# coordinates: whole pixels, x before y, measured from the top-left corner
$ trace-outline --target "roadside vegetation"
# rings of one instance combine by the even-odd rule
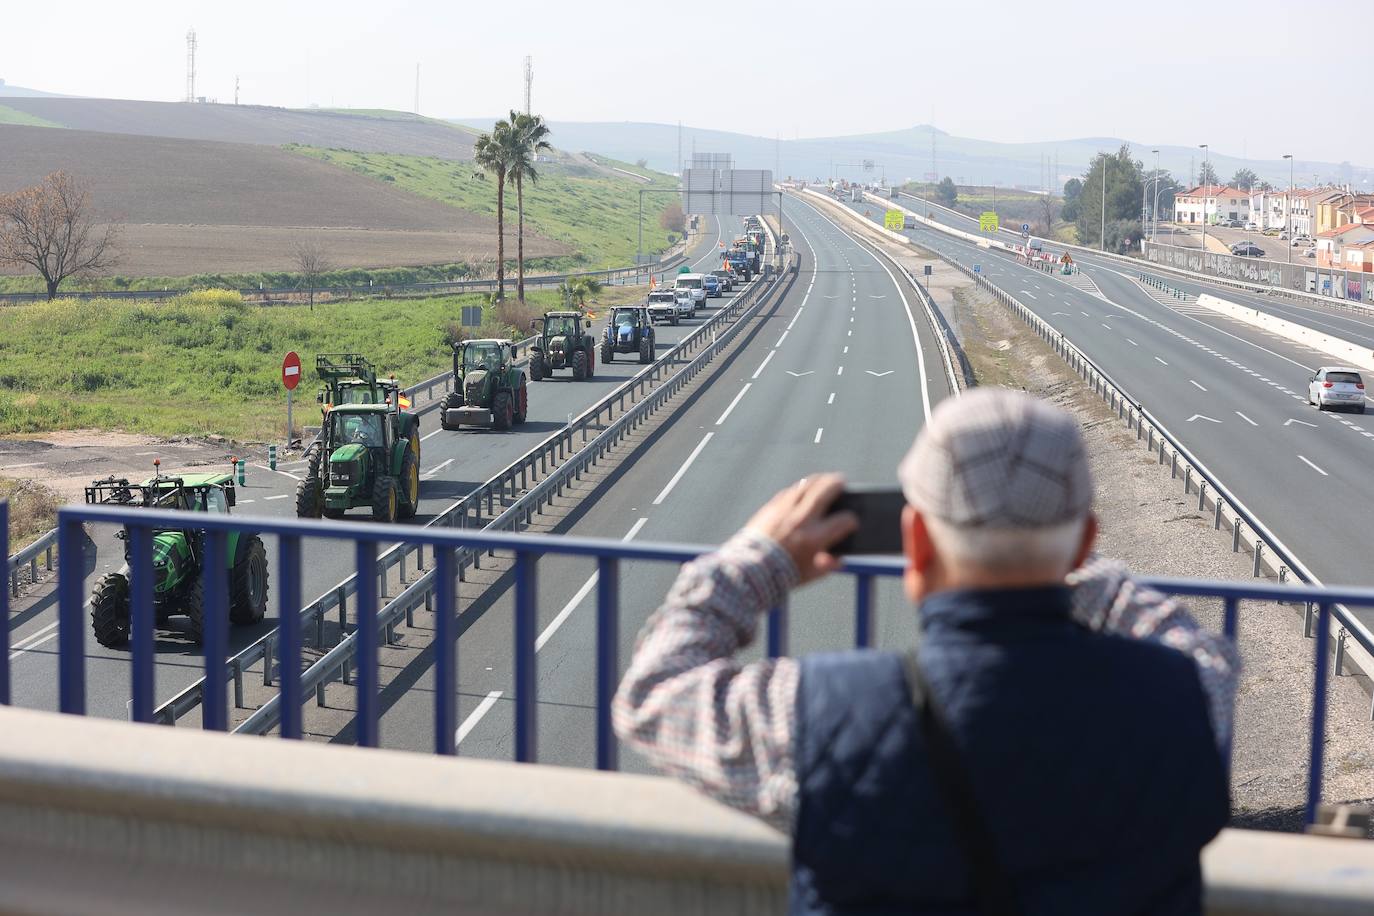
[[[937,185],[927,182],[910,182],[902,187],[903,191],[937,201],[959,212],[975,218],[985,211],[993,211],[998,214],[1001,228],[1015,230],[1023,224],[1029,224],[1033,235],[1063,239],[1062,231],[1068,224],[1062,216],[1063,199],[1055,195],[1047,195],[1016,189],[986,186],[955,185],[948,176]]]
[[[313,363],[317,352],[360,352],[407,385],[451,368],[451,346],[463,305],[483,306],[482,336],[527,336],[529,318],[565,304],[561,290],[529,291],[524,313],[513,300],[501,308],[482,293],[403,300],[316,301],[313,312],[301,307],[247,305],[236,292],[203,289],[165,302],[60,299],[0,309],[0,434],[34,433],[58,429],[101,428],[168,436],[218,434],[250,443],[280,440],[285,417],[285,393],[280,384],[280,361],[289,349],[298,352],[307,368],[297,407],[314,404]],[[629,286],[584,293],[587,309],[597,315],[609,305],[642,299],[645,288]]]
[[[9,505],[9,538],[8,553],[12,554],[26,546],[39,536],[54,527],[60,500],[55,492],[36,481],[0,477],[0,501],[7,501]]]
[[[555,162],[538,163],[540,179],[524,188],[525,220],[528,230],[575,247],[577,255],[567,259],[575,269],[602,269],[633,264],[638,238],[639,190],[676,188],[676,179],[622,162],[613,165],[653,178],[648,184],[628,176],[612,175],[594,167]],[[472,163],[424,157],[290,146],[291,150],[350,169],[381,181],[393,182],[400,188],[475,212],[496,216],[496,177],[484,173]],[[659,227],[658,215],[672,199],[669,194],[644,195],[644,252],[657,253],[669,247],[666,234]]]

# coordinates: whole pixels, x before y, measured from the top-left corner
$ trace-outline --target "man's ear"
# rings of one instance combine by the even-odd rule
[[[903,507],[901,522],[904,555],[906,562],[906,570],[904,574],[904,585],[909,599],[914,602],[919,602],[927,592],[927,578],[934,556],[934,551],[924,519],[918,511],[908,504]]]
[[[1071,571],[1080,568],[1087,560],[1095,543],[1099,528],[1095,514],[1090,512],[1085,520],[1082,537],[1078,550],[1075,556]]]

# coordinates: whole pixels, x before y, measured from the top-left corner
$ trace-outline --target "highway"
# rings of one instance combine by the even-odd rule
[[[710,370],[710,382],[688,401],[587,506],[568,533],[645,541],[719,543],[739,528],[766,497],[809,473],[837,469],[857,483],[895,483],[895,467],[935,404],[949,396],[938,351],[913,290],[889,274],[876,258],[809,205],[788,199],[785,214],[793,243],[801,255],[801,271],[790,291],[757,318],[742,347]],[[594,759],[595,568],[589,563],[550,557],[539,562],[539,760],[546,763],[591,766]],[[501,760],[513,757],[512,593],[508,590],[474,617],[466,613],[458,642],[460,754]],[[852,583],[834,579],[799,592],[791,607],[790,644],[795,652],[853,646]],[[628,661],[638,630],[669,588],[677,569],[655,564],[628,564],[621,571],[621,666]],[[432,682],[427,671],[386,709],[380,726],[383,746],[427,751],[432,745]],[[893,582],[878,586],[879,644],[908,645],[915,635],[915,619]],[[624,759],[622,769],[642,770],[638,761]]]
[[[600,363],[599,354],[594,378],[575,384],[567,371],[559,371],[550,379],[529,385],[529,420],[508,433],[483,430],[442,431],[435,410],[422,415],[421,507],[414,521],[423,525],[643,368],[623,357],[608,367]],[[34,590],[14,607],[12,639],[13,692],[15,705],[43,709],[57,709],[57,658],[55,578],[46,587]],[[88,707],[92,715],[122,718],[128,713],[130,655],[128,648],[107,649],[96,642],[87,625]],[[247,468],[247,485],[239,488],[235,516],[293,517],[300,462],[280,465],[275,473],[260,464]],[[196,681],[204,671],[200,649],[173,629],[184,620],[175,618],[156,632],[156,695],[159,703]],[[322,540],[303,543],[302,600],[309,602],[354,572],[352,553]],[[738,219],[708,222],[688,256],[694,269],[709,270],[718,266],[718,242],[728,241],[743,224]],[[230,629],[231,656],[275,627],[278,615],[275,538],[265,538],[271,579],[268,614],[259,626]],[[97,553],[93,562],[88,558],[87,594],[97,576],[117,569],[123,564],[123,546],[110,527],[91,532]],[[660,353],[672,347],[728,300],[728,296],[709,300],[699,319],[656,327],[656,348]],[[365,521],[370,517],[366,509],[355,509],[347,517]],[[601,315],[592,325],[598,335],[605,323]],[[314,378],[307,378],[302,390],[313,391]],[[165,460],[164,469],[175,472],[176,466]]]
[[[1367,469],[1374,456],[1374,417],[1317,411],[1306,402],[1306,380],[1317,366],[1339,363],[1336,359],[1187,302],[1158,297],[1135,282],[1136,271],[1119,261],[1074,251],[1083,275],[1095,283],[1101,295],[1075,287],[1066,278],[1027,267],[1011,257],[923,227],[905,233],[927,248],[974,265],[1063,334],[1137,398],[1252,510],[1318,577],[1328,584],[1370,585],[1374,580],[1365,557],[1373,531],[1369,509],[1374,503],[1374,481]],[[1157,272],[1175,287],[1247,303],[1306,324],[1322,323],[1325,330],[1361,340],[1374,340],[1374,323],[1353,313],[1248,295],[1224,287]],[[919,201],[914,208],[966,231],[976,231],[976,222]],[[1374,622],[1370,611],[1356,611],[1367,626]],[[881,216],[873,204],[851,206]]]

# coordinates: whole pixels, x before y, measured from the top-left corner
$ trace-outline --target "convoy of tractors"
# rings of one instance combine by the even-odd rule
[[[697,275],[684,266],[671,287],[652,289],[642,304],[614,307],[600,336],[592,328],[593,316],[581,310],[552,310],[530,324],[534,335],[528,343],[502,339],[472,339],[453,344],[453,387],[439,407],[439,422],[444,431],[472,427],[506,431],[527,421],[529,382],[539,382],[565,370],[574,382],[595,376],[598,348],[603,364],[624,356],[646,365],[655,360],[655,323],[693,317],[707,299],[738,288],[759,274],[764,243],[763,227],[751,216],[742,235],[721,251],[721,270]],[[339,519],[360,506],[378,523],[414,518],[420,506],[421,421],[394,377],[384,378],[363,354],[317,354],[314,368],[322,386],[316,398],[321,408],[320,432],[305,450],[295,506],[298,517]],[[266,611],[269,579],[264,543],[258,534],[230,532],[223,555],[207,556],[206,536],[190,517],[184,526],[154,529],[151,536],[155,625],[161,626],[173,617],[185,617],[181,632],[197,645],[203,641],[205,596],[202,575],[206,563],[224,564],[229,622],[239,627],[260,623]],[[226,514],[237,504],[234,473],[162,473],[156,460],[154,475],[138,484],[116,476],[94,481],[85,490],[86,503]],[[132,534],[127,527],[115,535],[124,542],[125,563],[118,571],[99,576],[89,598],[94,638],[106,648],[127,645],[131,631]]]

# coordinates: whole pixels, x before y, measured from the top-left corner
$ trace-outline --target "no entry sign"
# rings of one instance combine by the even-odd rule
[[[292,351],[286,354],[282,366],[282,380],[285,387],[290,391],[297,387],[301,377],[301,360],[296,352]]]

